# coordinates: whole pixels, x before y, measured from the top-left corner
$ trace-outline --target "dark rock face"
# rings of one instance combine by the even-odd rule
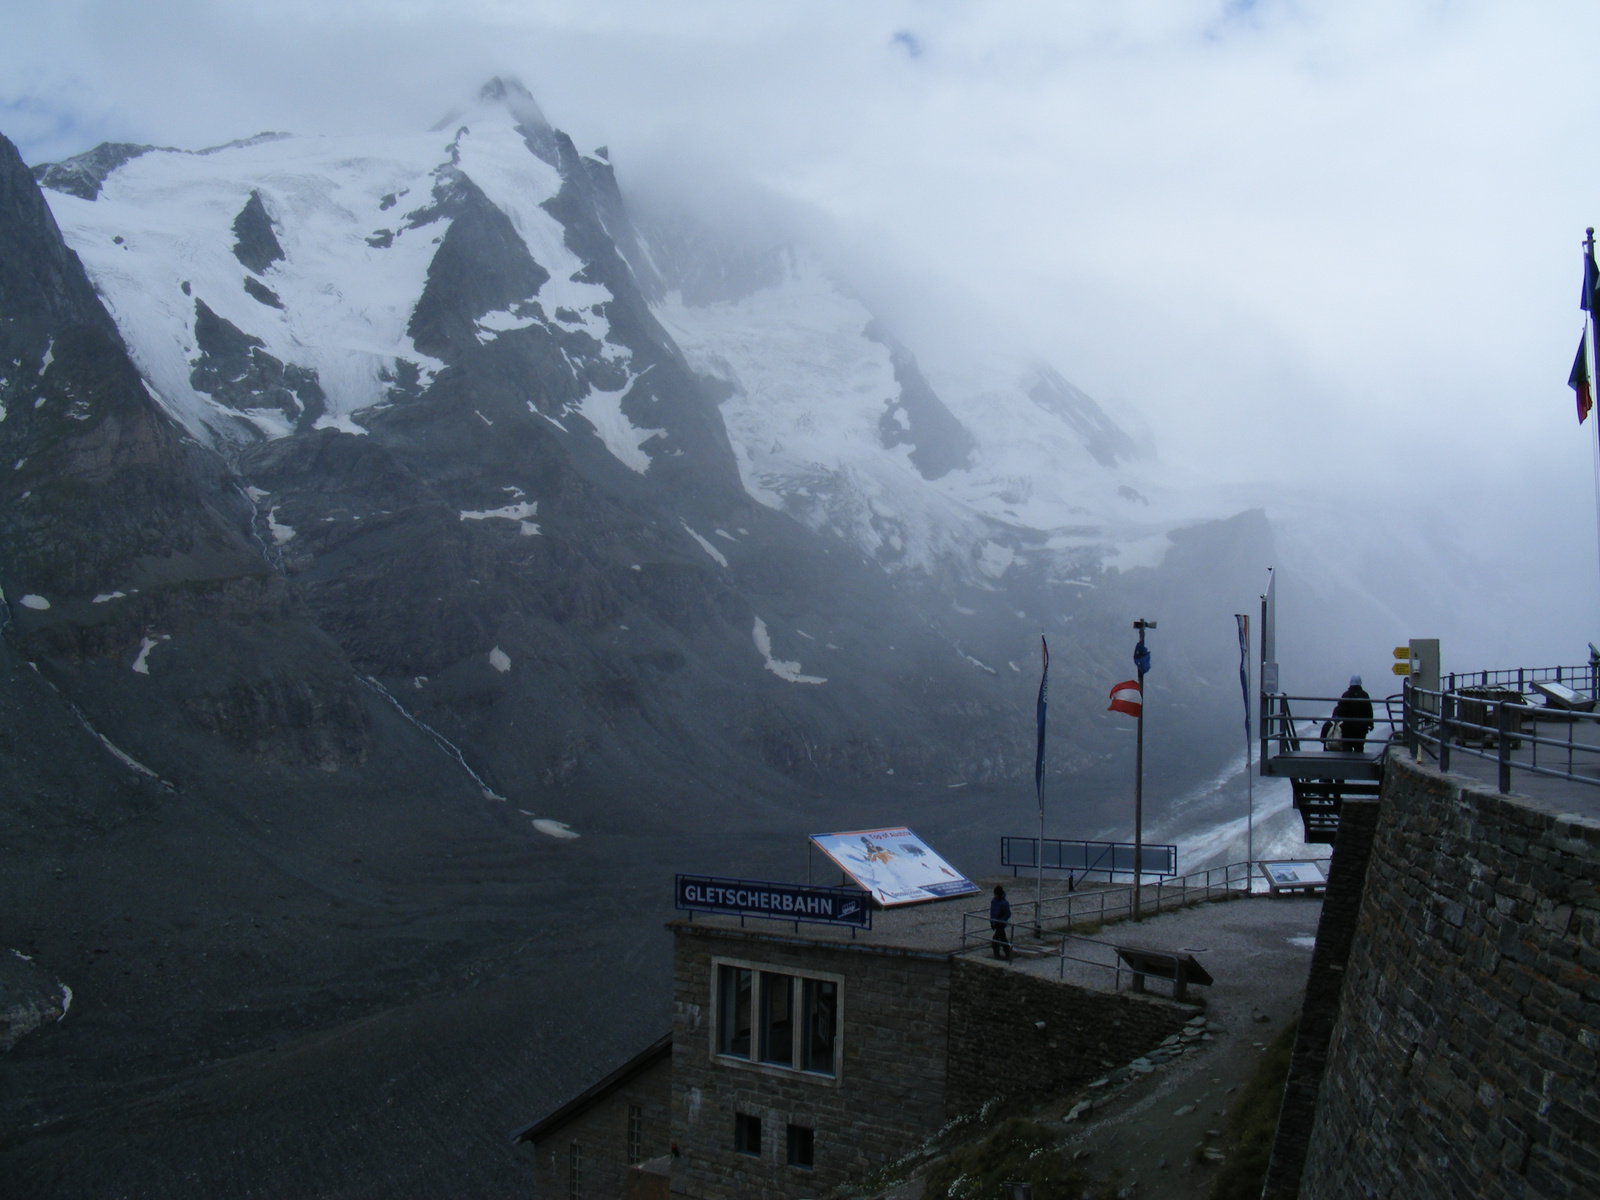
[[[96,200],[106,177],[120,166],[152,150],[151,146],[126,143],[102,143],[89,151],[55,164],[43,164],[33,171],[34,179],[42,186],[90,200]]]
[[[913,356],[874,321],[866,330],[866,335],[888,347],[900,395],[888,403],[878,425],[881,440],[886,449],[907,443],[912,446],[910,458],[925,479],[937,479],[951,471],[968,465],[974,444],[972,436],[943,403],[923,376]]]
[[[292,364],[285,364],[264,350],[262,341],[215,314],[200,298],[196,298],[195,339],[199,353],[190,377],[192,386],[237,410],[267,408],[280,409],[291,428],[308,429],[324,414],[326,398],[315,372]]]
[[[1061,416],[1083,437],[1085,445],[1096,460],[1107,467],[1136,456],[1139,450],[1131,437],[1114,423],[1091,397],[1065,379],[1052,368],[1042,366],[1037,369],[1035,379],[1027,389],[1030,397],[1043,408]]]
[[[273,263],[284,258],[284,253],[277,239],[271,219],[257,190],[252,190],[249,199],[234,220],[232,228],[236,238],[232,252],[246,268],[259,275]]]

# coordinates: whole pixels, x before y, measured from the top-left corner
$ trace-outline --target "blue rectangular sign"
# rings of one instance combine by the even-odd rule
[[[872,928],[868,893],[854,888],[830,887],[678,874],[675,883],[675,908],[681,910],[711,912],[793,921]]]
[[[1043,869],[1078,872],[1133,873],[1135,847],[1133,843],[1044,839]],[[1001,865],[1032,870],[1040,865],[1037,857],[1039,840],[1031,837],[1001,837]],[[1168,878],[1177,874],[1177,845],[1145,843],[1141,848],[1140,861],[1145,873]]]

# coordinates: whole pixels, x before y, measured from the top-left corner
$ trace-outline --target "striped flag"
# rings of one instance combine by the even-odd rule
[[[1117,684],[1111,690],[1108,711],[1121,712],[1134,717],[1142,716],[1142,692],[1139,680],[1129,680]]]
[[[1049,657],[1047,643],[1041,636],[1042,672],[1036,706],[1037,732],[1037,744],[1035,769],[1036,793],[1042,807],[1042,784],[1044,768],[1048,670]]]

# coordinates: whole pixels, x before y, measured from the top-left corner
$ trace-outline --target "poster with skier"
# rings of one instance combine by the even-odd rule
[[[905,826],[880,829],[811,835],[810,842],[885,908],[975,893],[979,890]]]

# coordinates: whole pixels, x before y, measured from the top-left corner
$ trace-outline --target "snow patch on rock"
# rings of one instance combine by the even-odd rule
[[[653,438],[665,436],[665,430],[637,428],[621,409],[621,399],[627,391],[626,387],[610,392],[593,387],[578,405],[578,410],[593,427],[611,454],[626,466],[639,473],[644,474],[651,465],[651,458],[642,447]]]
[[[276,519],[277,506],[268,511],[267,520],[268,528],[276,544],[282,545],[290,541],[297,535],[293,527],[279,523]]]
[[[460,520],[487,520],[500,519],[516,521],[519,525],[521,533],[526,537],[541,533],[539,526],[526,519],[536,515],[538,502],[532,501],[505,506],[496,510],[460,511]]]
[[[728,564],[726,557],[707,539],[680,520],[683,527],[698,544],[721,566],[726,568]]]
[[[44,596],[29,593],[22,596],[19,601],[22,606],[37,611],[45,611],[51,608],[50,602]]]
[[[808,684],[822,684],[827,682],[826,678],[802,674],[801,663],[778,660],[773,657],[770,634],[764,621],[758,615],[754,620],[752,635],[755,647],[764,658],[764,667],[781,678],[793,683]]]
[[[507,673],[511,667],[511,661],[508,655],[497,646],[488,653],[488,661],[495,670],[501,673]]]

